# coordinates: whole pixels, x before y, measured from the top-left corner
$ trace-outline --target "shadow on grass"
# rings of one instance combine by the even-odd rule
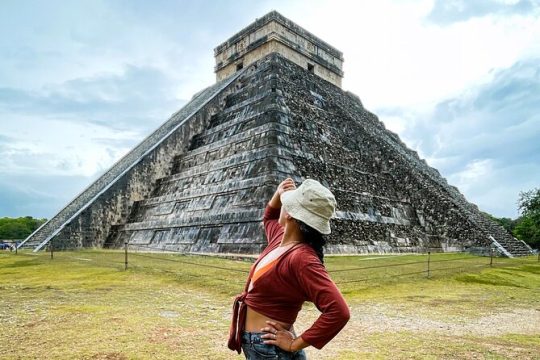
[[[465,274],[456,276],[456,280],[465,283],[472,283],[488,285],[497,286],[502,286],[524,288],[530,288],[527,286],[525,286],[513,280],[500,275],[494,274]]]
[[[536,274],[540,275],[540,266],[528,265],[525,265],[515,269],[516,271],[525,272],[529,273]],[[539,264],[540,265],[540,261]]]
[[[36,266],[41,265],[41,263],[37,261],[35,260],[37,259],[21,259],[21,260],[13,262],[14,263],[5,264],[1,264],[0,267],[5,269],[10,268],[20,268],[25,267]]]

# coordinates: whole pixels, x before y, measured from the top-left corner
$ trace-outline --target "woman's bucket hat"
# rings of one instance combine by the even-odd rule
[[[281,202],[284,209],[294,218],[303,222],[323,234],[330,234],[330,219],[335,215],[336,201],[334,195],[325,187],[317,181],[312,179],[306,179],[297,189],[284,192],[281,196]]]

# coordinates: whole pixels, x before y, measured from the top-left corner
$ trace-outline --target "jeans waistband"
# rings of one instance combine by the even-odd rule
[[[242,335],[242,343],[255,344],[262,344],[266,339],[260,337],[266,333],[260,332],[248,332],[244,331]]]

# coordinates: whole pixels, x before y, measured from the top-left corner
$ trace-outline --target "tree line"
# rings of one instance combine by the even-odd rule
[[[528,244],[533,248],[540,249],[540,188],[532,190],[521,192],[518,199],[518,209],[521,215],[516,219],[504,218],[498,218],[486,213],[483,213],[502,226],[514,236]]]
[[[0,218],[0,239],[24,239],[27,237],[44,223],[48,220],[44,218],[40,219],[34,218],[30,216],[25,217],[13,218],[6,217]]]

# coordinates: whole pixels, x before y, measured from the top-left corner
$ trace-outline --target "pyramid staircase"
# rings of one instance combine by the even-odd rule
[[[106,246],[116,246],[127,241],[133,247],[142,249],[205,253],[251,253],[260,251],[265,243],[260,226],[260,221],[266,201],[271,195],[277,182],[294,171],[294,167],[279,144],[284,140],[279,136],[287,120],[278,104],[272,62],[268,60],[250,68],[250,75],[238,80],[233,93],[226,97],[221,111],[211,116],[208,124],[204,130],[192,138],[187,152],[174,158],[171,174],[159,179],[150,197],[139,202],[131,214],[129,222],[117,233],[107,239]]]
[[[239,72],[229,78],[217,83],[193,96],[192,100],[177,112],[173,116],[117,162],[107,171],[80,193],[55,215],[19,244],[18,248],[33,248],[35,252],[43,249],[51,239],[55,237],[64,227],[79,216],[83,211],[89,207],[104,193],[149,154],[196,113],[206,104],[243,73]]]

